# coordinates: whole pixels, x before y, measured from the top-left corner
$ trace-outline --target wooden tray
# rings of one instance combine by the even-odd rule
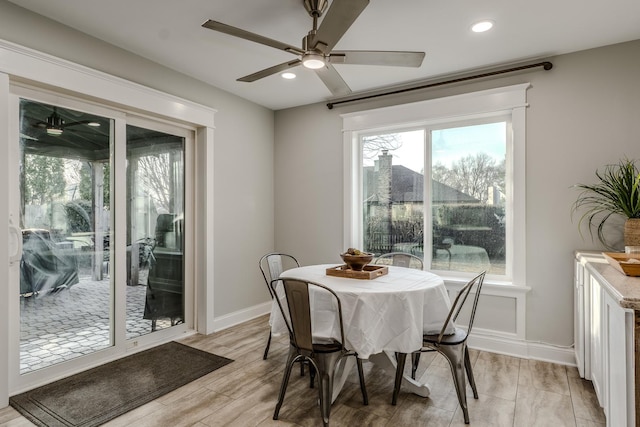
[[[379,265],[365,265],[362,271],[357,271],[349,269],[346,264],[333,267],[326,269],[326,274],[330,276],[342,277],[346,278],[367,280],[371,280],[384,275],[388,274],[388,267]]]
[[[632,254],[609,252],[603,252],[604,257],[608,261],[610,265],[617,269],[619,271],[628,276],[636,277],[640,276],[640,254]]]

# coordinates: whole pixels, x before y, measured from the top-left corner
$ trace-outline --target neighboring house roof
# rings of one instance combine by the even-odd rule
[[[392,203],[412,202],[424,202],[423,198],[424,176],[421,174],[401,165],[392,165],[391,178],[391,199]],[[432,181],[433,203],[477,203],[479,200],[452,187],[434,180]],[[378,174],[373,166],[363,167],[364,180],[366,188],[365,197],[366,201],[373,202],[379,200],[378,183]]]

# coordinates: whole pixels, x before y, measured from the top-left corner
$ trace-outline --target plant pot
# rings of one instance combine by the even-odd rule
[[[629,218],[625,221],[624,230],[624,242],[625,246],[640,246],[640,218]]]

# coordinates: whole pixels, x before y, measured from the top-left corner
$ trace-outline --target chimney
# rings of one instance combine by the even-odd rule
[[[382,150],[382,154],[378,158],[376,163],[377,169],[377,189],[378,201],[380,205],[389,205],[391,201],[392,167],[392,155],[388,154],[388,150]]]

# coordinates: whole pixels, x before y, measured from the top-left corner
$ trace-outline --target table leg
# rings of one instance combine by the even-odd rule
[[[393,355],[391,355],[386,352],[383,352],[370,356],[369,360],[385,371],[393,378],[395,378],[397,364]],[[406,390],[422,397],[428,397],[430,394],[430,389],[428,384],[419,382],[406,375],[403,375],[402,384],[405,390]]]
[[[356,362],[354,357],[346,357],[339,362],[334,374],[334,380],[332,396],[332,404],[342,389],[350,373],[355,368]],[[397,364],[394,356],[385,352],[371,355],[368,360],[374,363],[385,371],[393,378],[395,378]],[[427,397],[431,394],[428,384],[420,382],[411,378],[410,376],[404,375],[402,381],[402,387],[408,391],[422,397]]]

